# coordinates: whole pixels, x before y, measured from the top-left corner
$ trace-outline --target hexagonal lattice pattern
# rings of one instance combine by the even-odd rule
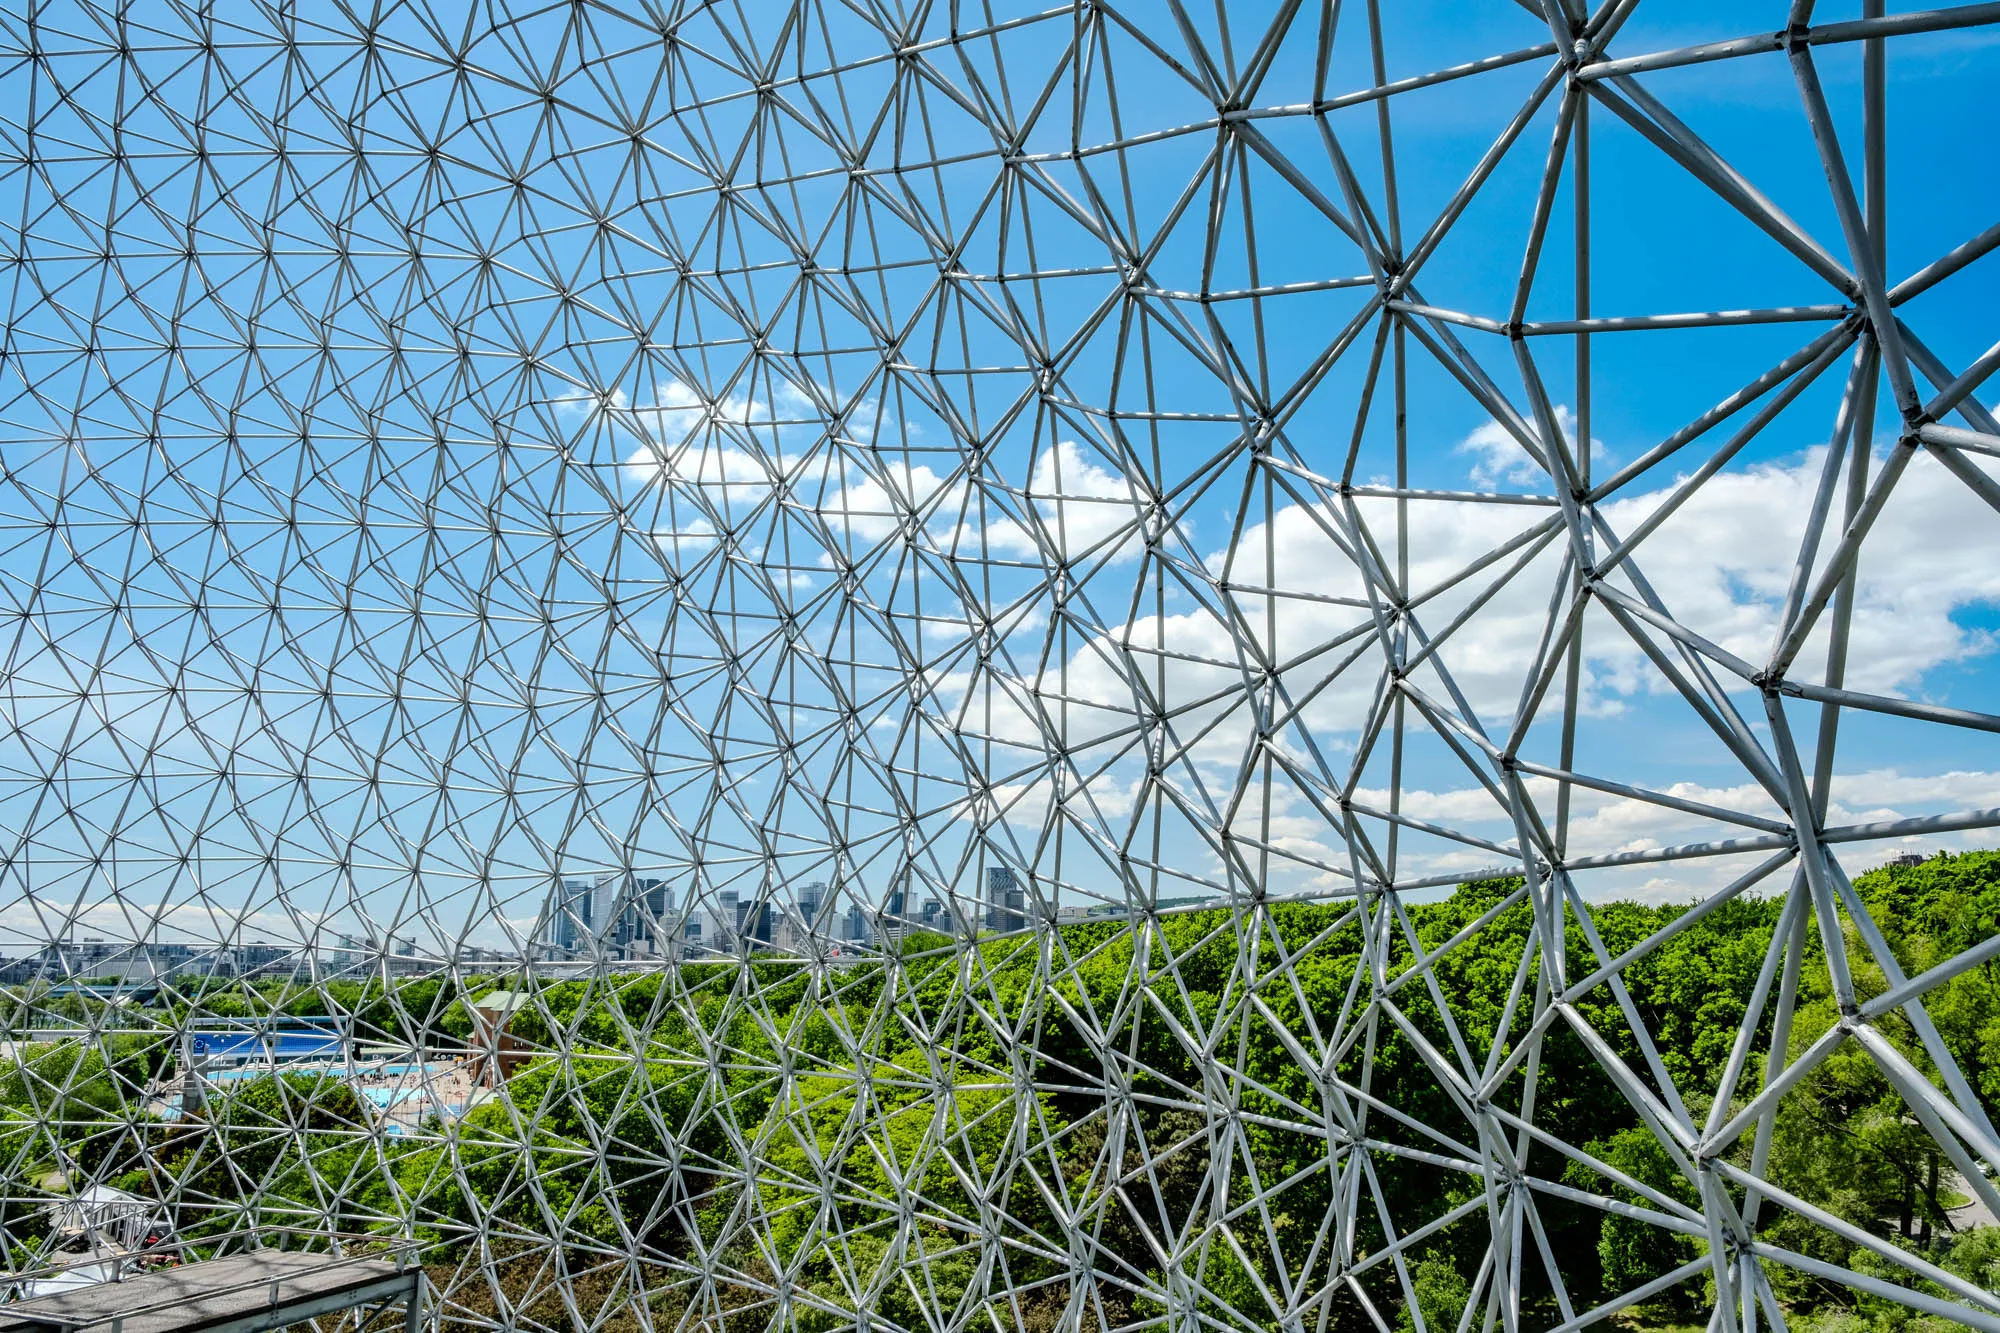
[[[1349,4],[989,6],[32,6],[0,18],[6,341],[0,349],[0,949],[8,956],[4,1232],[17,1268],[52,1260],[63,1241],[378,1232],[424,1240],[446,1319],[493,1328],[1561,1328],[1649,1301],[1730,1331],[1853,1300],[2000,1329],[2000,1299],[1929,1240],[2000,1211],[1987,1074],[1924,1002],[1990,964],[1990,925],[1913,956],[1854,866],[2000,822],[1978,748],[2000,720],[1930,669],[1984,653],[2000,429],[1977,395],[1992,370],[1992,171],[1952,156],[1992,108],[1994,5],[1905,13],[1552,1],[1450,13]],[[1899,1224],[1800,1192],[1788,1106],[1834,1073],[1878,1085],[1911,1179]],[[1691,940],[1717,989],[1699,1042],[1673,1017]],[[1920,798],[1880,777],[1886,749],[1954,768]],[[1600,906],[1633,893],[1693,898],[1693,912]]]

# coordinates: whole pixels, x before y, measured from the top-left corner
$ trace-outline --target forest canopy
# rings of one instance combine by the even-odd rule
[[[1696,1126],[1726,1119],[1840,1022],[1819,931],[1781,896],[1689,907],[1608,901],[1569,921],[1566,953],[1576,1013],[1635,1081],[1622,1087],[1573,1023],[1536,1021],[1536,964],[1524,958],[1534,907],[1518,881],[1488,880],[1372,919],[1348,902],[1087,922],[963,947],[915,935],[883,962],[831,972],[776,958],[548,983],[510,1031],[539,1054],[494,1098],[424,1134],[389,1140],[340,1080],[291,1073],[244,1081],[178,1124],[150,1119],[140,1092],[173,1056],[166,1041],[29,1048],[0,1086],[14,1161],[68,1162],[138,1193],[183,1200],[179,1225],[192,1233],[223,1220],[419,1234],[449,1266],[482,1236],[502,1254],[521,1237],[518,1303],[558,1326],[569,1316],[534,1302],[553,1271],[597,1276],[605,1299],[647,1302],[656,1321],[695,1310],[729,1327],[763,1327],[780,1292],[804,1328],[850,1323],[859,1303],[908,1328],[924,1304],[972,1310],[1007,1289],[1006,1324],[1052,1326],[1069,1310],[1106,1329],[1164,1313],[1170,1264],[1196,1275],[1214,1320],[1269,1325],[1270,1292],[1331,1288],[1329,1328],[1452,1328],[1486,1277],[1491,1200],[1445,1060],[1502,1072],[1491,1098],[1537,1128],[1519,1147],[1538,1225],[1519,1262],[1523,1306],[1539,1325],[1687,1270],[1641,1304],[1645,1321],[1703,1321],[1712,1299],[1696,1179],[1647,1120],[1647,1104],[1682,1108]],[[2000,1290],[2000,1228],[1867,1049],[1849,1040],[1796,1081],[1761,1127],[1729,1146],[1723,1177],[1771,1247],[1935,1296],[1945,1290],[1892,1258],[1903,1253],[1986,1290]],[[2000,932],[2000,853],[1981,851],[1869,872],[1853,888],[1901,975],[1914,976]],[[1988,961],[1927,992],[1923,1010],[1986,1118],[2000,1118],[2000,990]],[[501,979],[434,978],[339,992],[359,1025],[388,1039],[464,1042],[473,1029],[465,1006]],[[1949,1323],[1814,1277],[1811,1264],[1766,1263],[1792,1328],[1916,1330]],[[1862,1004],[1896,984],[1850,912],[1841,935]],[[1881,1015],[1875,1030],[1935,1084],[1934,1049],[1905,1006]],[[283,1012],[283,988],[246,986],[197,1000],[202,1011]],[[1796,951],[1739,1040],[1781,928]],[[1376,1007],[1361,966],[1367,929],[1389,932]],[[1354,1233],[1329,1233],[1339,1190],[1363,1192]],[[1093,1236],[1096,1268],[1079,1280],[1066,1236]],[[1732,1058],[1749,1068],[1720,1112],[1711,1103]],[[764,1245],[716,1249],[753,1214]],[[529,1237],[573,1236],[565,1254],[532,1258]],[[1230,1246],[1231,1228],[1254,1228],[1277,1243]],[[16,1248],[34,1238],[32,1218],[6,1219]],[[1740,1180],[1754,1175],[1775,1189],[1753,1204]],[[610,1277],[639,1264],[641,1296]],[[1665,936],[1620,967],[1601,964]]]

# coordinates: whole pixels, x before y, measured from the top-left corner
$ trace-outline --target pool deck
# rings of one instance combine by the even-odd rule
[[[214,1095],[226,1095],[233,1083],[284,1075],[337,1079],[353,1089],[391,1134],[418,1134],[425,1119],[434,1116],[450,1122],[474,1106],[482,1090],[471,1061],[440,1059],[421,1064],[408,1062],[385,1066],[363,1064],[356,1068],[333,1062],[289,1062],[276,1065],[244,1066],[206,1072],[203,1077]],[[178,1095],[186,1082],[180,1073],[156,1080],[148,1088],[148,1108],[165,1120],[178,1120],[182,1114]]]

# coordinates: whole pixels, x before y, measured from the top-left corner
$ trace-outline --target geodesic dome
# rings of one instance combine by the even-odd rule
[[[1985,664],[2000,576],[1994,191],[1980,136],[1993,115],[1995,9],[1547,3],[1536,6],[591,6],[33,6],[0,19],[7,335],[0,353],[0,978],[7,1010],[4,1233],[17,1269],[57,1255],[45,1206],[102,1186],[160,1202],[186,1246],[422,1239],[444,1321],[500,1328],[1565,1328],[1641,1307],[1748,1330],[1829,1308],[2000,1325],[1982,1231],[2000,1212],[1980,978],[1998,948],[1978,856],[1870,871],[1892,855],[1970,852],[2000,818]],[[1875,1192],[1823,1180],[1825,1124],[1849,1127]]]

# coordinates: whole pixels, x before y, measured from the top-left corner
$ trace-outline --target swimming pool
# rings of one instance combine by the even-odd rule
[[[329,1067],[303,1068],[274,1068],[269,1065],[263,1065],[220,1070],[204,1071],[203,1077],[210,1082],[217,1082],[266,1078],[280,1075],[309,1078],[316,1077],[330,1078],[339,1077],[339,1070]]]
[[[190,1039],[191,1052],[198,1059],[227,1062],[265,1059],[286,1060],[338,1057],[344,1053],[344,1041],[338,1034],[315,1030],[271,1033],[239,1032],[200,1033]]]

